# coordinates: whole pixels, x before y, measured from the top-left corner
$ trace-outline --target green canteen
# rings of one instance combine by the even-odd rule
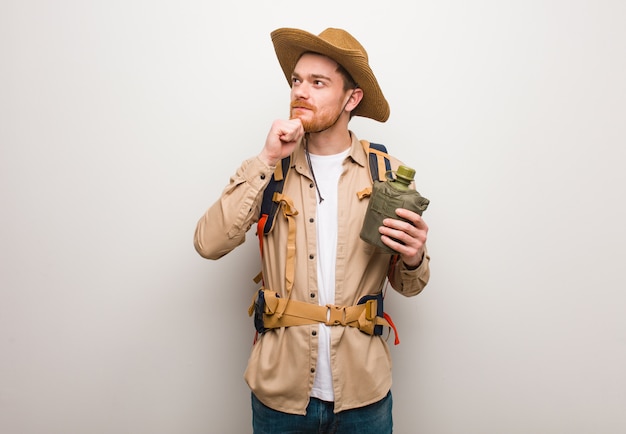
[[[395,209],[404,208],[412,211],[420,215],[427,209],[430,201],[415,190],[409,187],[415,176],[415,170],[406,166],[398,166],[395,179],[390,177],[385,181],[374,181],[372,188],[372,192],[360,234],[362,240],[377,247],[387,253],[396,254],[397,252],[382,243],[379,228],[385,218],[391,218],[407,221],[397,216]]]

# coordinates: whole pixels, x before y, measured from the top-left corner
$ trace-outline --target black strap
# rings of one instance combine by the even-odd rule
[[[269,183],[264,192],[261,207],[261,216],[267,215],[267,217],[263,230],[264,235],[267,235],[272,229],[274,220],[278,210],[279,204],[273,201],[273,196],[275,192],[282,193],[289,168],[290,168],[291,156],[287,156],[281,160],[282,170],[283,175],[281,180],[275,180],[275,174],[273,174]]]

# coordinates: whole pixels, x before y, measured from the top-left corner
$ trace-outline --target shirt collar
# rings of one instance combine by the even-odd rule
[[[348,156],[356,163],[363,167],[367,166],[367,156],[362,144],[353,132],[349,131],[351,139],[351,148]],[[302,140],[294,153],[294,158],[293,165],[300,174],[311,177],[306,158],[304,147],[304,140]]]

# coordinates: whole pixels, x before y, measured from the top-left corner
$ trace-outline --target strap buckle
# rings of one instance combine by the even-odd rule
[[[365,306],[365,315],[367,320],[369,321],[373,321],[376,319],[377,315],[377,300],[375,299],[371,299],[366,301]]]
[[[329,326],[346,325],[346,306],[338,306],[329,304],[326,305],[327,311],[326,317],[327,319],[325,324]]]

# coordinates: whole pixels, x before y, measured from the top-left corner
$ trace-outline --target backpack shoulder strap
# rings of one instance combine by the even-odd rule
[[[291,156],[287,156],[281,160],[280,164],[278,164],[263,194],[260,217],[257,226],[257,232],[259,236],[267,235],[272,230],[273,226],[279,206],[279,202],[274,201],[274,193],[282,193],[284,185],[291,163]]]
[[[391,171],[391,165],[388,152],[384,145],[361,140],[361,142],[368,157],[370,169],[370,173],[372,181],[385,181],[387,172]]]

